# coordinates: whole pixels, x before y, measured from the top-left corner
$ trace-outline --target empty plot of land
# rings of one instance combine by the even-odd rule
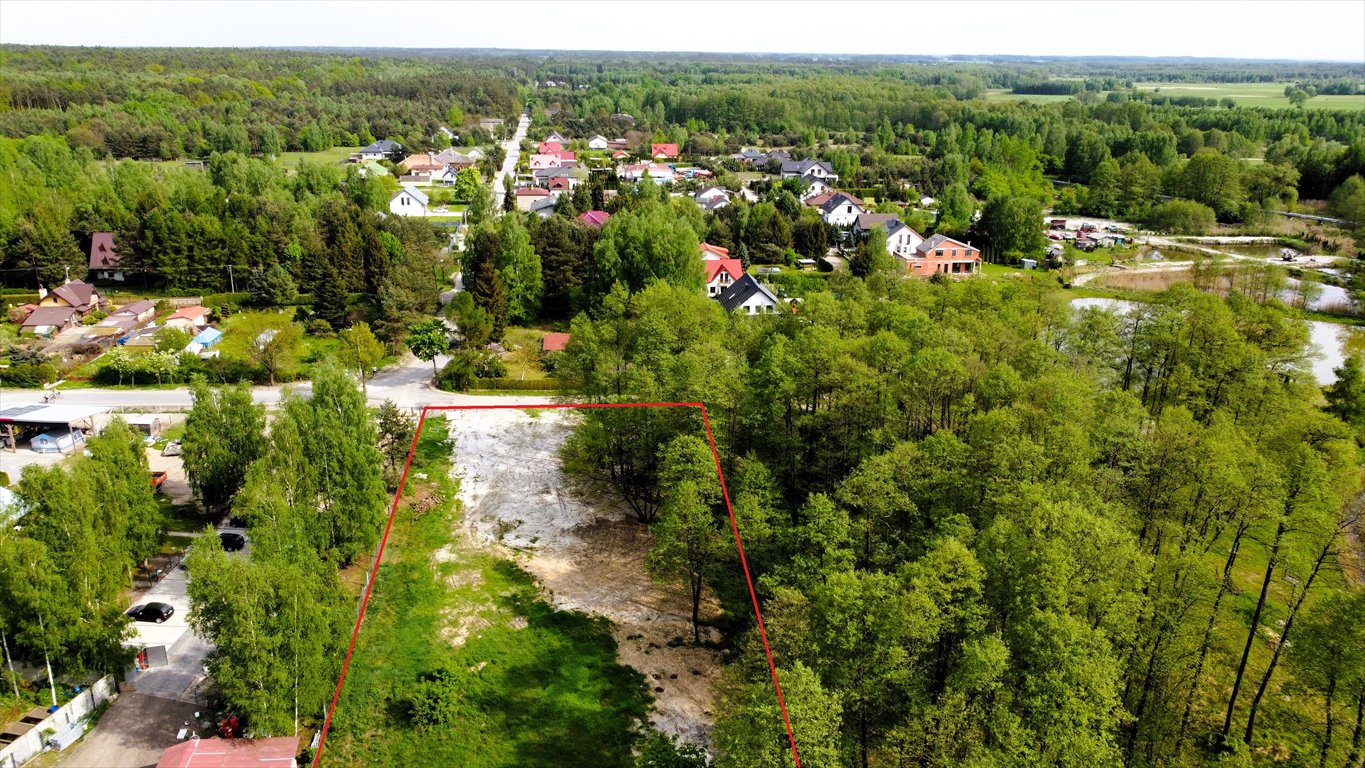
[[[678,642],[691,636],[690,605],[683,592],[653,583],[643,562],[653,540],[650,530],[627,516],[621,505],[605,499],[585,499],[570,492],[560,471],[559,451],[578,416],[571,411],[551,410],[535,413],[512,409],[451,412],[449,416],[455,447],[454,473],[459,477],[467,530],[471,538],[489,545],[513,548],[520,564],[544,586],[554,607],[605,617],[613,623],[621,661],[645,675],[657,703],[650,721],[661,731],[704,745],[714,720],[715,697],[710,681],[720,666],[719,652]],[[703,605],[703,617],[714,616],[719,609],[713,601]]]

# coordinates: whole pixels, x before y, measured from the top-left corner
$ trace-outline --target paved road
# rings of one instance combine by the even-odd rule
[[[117,698],[95,728],[86,734],[81,741],[58,759],[56,764],[62,768],[149,768],[157,763],[165,749],[178,743],[178,732],[187,728],[187,735],[197,732],[202,736],[213,735],[212,715],[197,705],[135,692],[124,692]]]
[[[547,403],[553,400],[546,396],[511,396],[467,395],[440,391],[431,386],[433,376],[432,363],[407,355],[403,362],[380,372],[368,384],[367,400],[375,406],[389,399],[401,408],[419,409],[427,405],[450,405],[492,403],[525,404]],[[59,404],[123,408],[157,407],[186,408],[193,404],[188,388],[138,390],[89,388],[64,390]],[[252,387],[254,402],[270,405],[279,403],[285,388],[303,396],[311,396],[311,383],[301,382],[293,385]],[[0,400],[6,407],[40,403],[44,392],[36,389],[24,390],[5,389],[0,392]],[[436,359],[437,369],[449,360],[443,356]]]
[[[505,193],[503,187],[502,179],[507,176],[512,176],[515,182],[515,172],[519,158],[521,140],[525,139],[531,121],[528,113],[523,113],[519,119],[517,129],[512,138],[503,144],[507,154],[500,173],[492,180],[494,196],[494,210],[500,212],[503,206]]]

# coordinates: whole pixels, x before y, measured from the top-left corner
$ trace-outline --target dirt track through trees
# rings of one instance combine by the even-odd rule
[[[720,654],[710,649],[668,644],[690,637],[690,604],[681,589],[654,584],[643,566],[653,536],[647,528],[628,517],[620,504],[573,495],[561,475],[558,452],[578,416],[571,411],[547,410],[534,413],[512,409],[450,412],[449,418],[455,443],[454,473],[460,477],[460,494],[465,510],[463,524],[470,539],[483,545],[504,548],[542,584],[555,607],[602,616],[612,621],[621,661],[644,674],[657,702],[651,720],[657,729],[705,746],[714,720],[715,700],[712,681],[720,668]],[[703,618],[717,614],[717,603],[703,604]]]

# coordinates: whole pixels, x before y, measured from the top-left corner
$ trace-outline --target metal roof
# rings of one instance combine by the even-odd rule
[[[30,404],[10,407],[0,410],[0,422],[55,425],[69,425],[79,421],[110,412],[109,408],[93,406]]]

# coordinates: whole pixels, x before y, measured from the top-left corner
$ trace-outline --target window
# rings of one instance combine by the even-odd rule
[[[939,249],[935,251],[935,255],[939,257],[945,256],[944,255],[944,251],[943,249]]]

